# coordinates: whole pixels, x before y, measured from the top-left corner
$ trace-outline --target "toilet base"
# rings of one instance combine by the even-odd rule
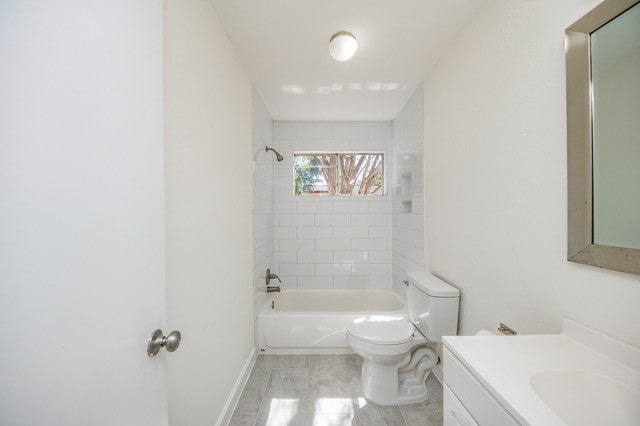
[[[392,405],[416,403],[423,401],[428,397],[427,389],[425,381],[432,368],[437,364],[438,358],[433,349],[421,345],[411,352],[397,356],[395,360],[390,357],[384,357],[384,361],[377,357],[364,357],[361,382],[364,397],[374,403],[381,405]]]

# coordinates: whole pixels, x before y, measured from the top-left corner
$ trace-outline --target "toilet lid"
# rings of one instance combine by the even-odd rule
[[[403,318],[400,319],[392,317],[371,317],[362,322],[352,324],[348,330],[351,335],[360,339],[380,344],[398,344],[407,342],[413,337],[414,331],[413,325]]]

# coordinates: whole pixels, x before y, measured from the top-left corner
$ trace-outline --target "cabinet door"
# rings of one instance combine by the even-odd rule
[[[446,384],[443,387],[444,406],[443,419],[444,426],[477,426],[477,424],[461,403],[451,391]]]

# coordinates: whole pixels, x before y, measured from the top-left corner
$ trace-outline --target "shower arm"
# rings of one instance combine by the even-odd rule
[[[283,156],[274,149],[270,147],[266,146],[265,147],[265,152],[272,151],[275,153],[277,161],[279,162],[283,160]]]

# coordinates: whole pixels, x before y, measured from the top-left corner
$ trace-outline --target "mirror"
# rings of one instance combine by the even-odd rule
[[[606,0],[566,30],[568,152],[568,197],[569,211],[568,260],[625,272],[640,274],[640,2],[636,0]]]

